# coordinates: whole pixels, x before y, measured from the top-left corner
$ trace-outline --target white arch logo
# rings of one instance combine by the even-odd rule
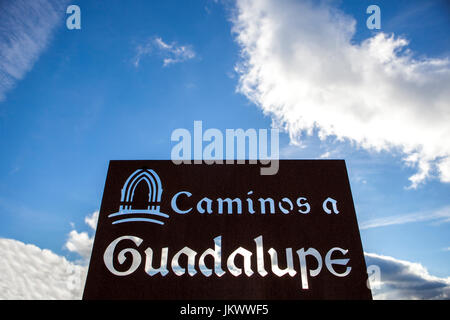
[[[168,218],[168,215],[160,212],[160,206],[162,191],[163,191],[160,178],[154,170],[143,168],[145,169],[139,169],[132,173],[126,181],[121,191],[121,202],[119,211],[108,215],[108,218],[120,217],[120,219],[113,221],[112,224],[131,222],[148,222],[163,225],[164,222],[157,219],[162,218]],[[147,183],[149,191],[148,198],[148,204],[147,209],[134,209],[132,208],[136,187],[142,182]]]

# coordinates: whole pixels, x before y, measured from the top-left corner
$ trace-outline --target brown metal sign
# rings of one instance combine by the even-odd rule
[[[371,293],[367,286],[367,273],[345,162],[341,160],[281,160],[278,173],[274,175],[260,175],[260,166],[248,164],[221,165],[217,164],[174,164],[168,160],[150,160],[146,161],[111,161],[107,176],[91,260],[84,292],[84,299],[319,299],[371,299]]]

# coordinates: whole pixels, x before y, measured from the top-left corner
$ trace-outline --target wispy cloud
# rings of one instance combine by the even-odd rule
[[[390,34],[379,32],[360,43],[354,43],[356,20],[334,6],[332,1],[263,0],[259,1],[237,0],[235,13],[232,19],[233,31],[240,46],[242,58],[236,67],[240,76],[238,90],[257,105],[281,127],[287,130],[293,143],[299,144],[303,134],[316,135],[324,141],[329,137],[336,137],[337,141],[348,140],[365,149],[379,151],[402,152],[406,164],[413,166],[417,172],[410,177],[410,186],[414,188],[431,177],[437,177],[443,182],[450,182],[450,108],[450,59],[426,57],[412,53],[407,39]]]
[[[409,223],[422,222],[430,222],[434,224],[439,224],[446,223],[450,222],[450,205],[431,212],[421,212],[417,213],[407,214],[392,216],[377,218],[360,223],[360,229],[362,230],[374,228],[390,226],[395,225],[400,225]]]
[[[5,94],[15,86],[16,82],[22,79],[25,75],[33,66],[50,41],[53,31],[62,17],[64,17],[65,12],[63,8],[67,1],[45,0],[26,1],[24,0],[16,0],[14,1],[4,1],[0,3],[0,101],[5,100]]]
[[[139,67],[141,60],[146,56],[153,54],[160,56],[163,60],[163,67],[182,62],[195,58],[196,54],[191,45],[179,45],[175,42],[167,43],[163,41],[161,37],[153,37],[143,44],[137,46],[136,51],[136,55],[133,61],[135,67]]]
[[[325,159],[330,158],[331,154],[329,151],[327,151],[325,152],[319,156],[321,159]]]
[[[365,257],[367,265],[375,265],[379,267],[381,272],[379,281],[377,283],[377,288],[372,290],[374,298],[379,300],[390,299],[402,299],[406,300],[417,299],[450,299],[450,277],[442,278],[431,275],[425,267],[419,263],[402,260],[387,256],[380,255],[372,253],[365,253]]]

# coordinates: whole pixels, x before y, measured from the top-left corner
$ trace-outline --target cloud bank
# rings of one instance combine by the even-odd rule
[[[81,299],[84,287],[94,236],[90,237],[87,232],[79,232],[73,229],[69,234],[64,247],[70,251],[79,254],[82,259],[75,262],[70,262],[64,257],[58,255],[46,249],[41,249],[34,245],[10,239],[0,239],[0,255],[2,259],[0,265],[0,299],[25,299],[29,300],[50,299],[62,299],[66,300]],[[85,223],[95,232],[99,213],[96,211],[84,218]]]
[[[87,267],[75,264],[69,261],[65,258],[45,249],[41,249],[34,245],[10,239],[0,239],[0,255],[1,259],[0,268],[0,299],[25,299],[29,300],[50,299],[80,299],[82,295],[87,269]]]
[[[370,253],[365,253],[365,257],[367,265],[375,265],[379,267],[381,272],[381,277],[379,282],[371,284],[373,297],[377,300],[396,300],[400,299],[404,300],[425,299],[450,299],[450,277],[444,278],[440,278],[429,274],[428,270],[424,267],[421,264],[397,259],[387,256]]]
[[[380,32],[358,44],[351,42],[357,25],[355,19],[333,7],[327,2],[282,0],[278,1],[263,0],[259,1],[237,0],[232,22],[236,41],[240,45],[242,58],[236,68],[240,76],[238,90],[262,109],[264,113],[271,116],[276,124],[287,130],[293,143],[300,144],[302,134],[312,134],[316,132],[320,138],[335,137],[340,140],[347,140],[362,148],[379,151],[383,150],[401,152],[406,163],[417,168],[417,173],[409,178],[413,187],[435,175],[443,182],[450,182],[450,63],[449,59],[425,58],[416,58],[408,48],[408,39]]]
[[[52,34],[57,24],[64,15],[65,11],[62,8],[68,1],[38,0],[31,1],[19,0],[13,1],[2,1],[0,4],[0,102],[5,99],[6,92],[13,88],[17,81],[21,80],[31,68],[48,45]]]

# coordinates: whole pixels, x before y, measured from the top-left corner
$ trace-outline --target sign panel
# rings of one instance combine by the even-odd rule
[[[274,175],[260,175],[260,166],[248,164],[184,164],[176,165],[168,160],[110,161],[83,299],[321,299],[371,299],[371,293],[366,284],[367,272],[346,168],[344,160],[281,160],[278,173]]]

